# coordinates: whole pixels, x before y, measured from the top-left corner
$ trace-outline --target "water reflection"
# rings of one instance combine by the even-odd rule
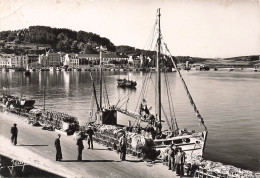
[[[215,160],[253,170],[259,170],[260,148],[260,97],[259,93],[260,89],[260,76],[258,72],[243,71],[224,71],[182,71],[182,74],[193,98],[200,112],[204,119],[209,131],[209,135],[205,155],[205,159]],[[23,85],[21,81],[23,72],[0,72],[1,92],[3,87],[10,88],[10,94],[19,96],[22,92],[26,95],[37,100],[36,107],[43,108],[43,88],[46,87],[46,108],[59,111],[78,117],[81,125],[85,124],[89,119],[89,113],[92,109],[92,106],[96,107],[95,100],[92,95],[93,91],[92,83],[90,79],[90,72],[86,71],[76,71],[33,72],[30,77],[24,79]],[[156,76],[154,72],[150,76],[144,72],[131,72],[129,76],[132,80],[137,80],[137,85],[136,90],[118,88],[116,80],[120,75],[121,78],[128,77],[128,72],[110,71],[104,71],[104,77],[106,84],[106,95],[108,95],[110,105],[118,104],[118,106],[137,112],[138,107],[137,102],[145,95],[147,102],[153,107],[152,112],[155,111],[156,102],[154,96],[156,92],[152,83],[156,84]],[[170,73],[169,78],[173,100],[175,113],[179,126],[197,130],[202,128],[198,124],[198,120],[190,103],[182,83],[179,79],[177,73]],[[168,96],[165,86],[163,85],[162,90],[163,95],[162,99],[166,114],[169,114],[169,109],[167,105]],[[99,76],[98,72],[91,72],[96,85],[98,101],[99,99]],[[130,120],[134,123],[134,120],[121,114],[118,114],[118,122],[125,124]],[[146,77],[150,77],[149,80],[153,82],[148,85],[148,92],[142,94],[142,89]],[[165,84],[165,78],[162,73],[162,83]],[[164,124],[163,128],[167,128],[166,122]],[[107,100],[103,100],[103,104]]]
[[[67,72],[63,72],[64,87],[65,93],[68,98],[69,92],[70,78],[69,73]]]

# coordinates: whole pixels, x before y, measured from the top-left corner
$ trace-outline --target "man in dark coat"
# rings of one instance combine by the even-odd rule
[[[175,167],[175,151],[176,153],[175,149],[175,145],[173,144],[172,144],[168,147],[168,169],[174,171]]]
[[[11,126],[11,135],[12,133],[11,139],[11,143],[15,145],[17,144],[18,127],[17,129],[16,125],[17,126],[16,122],[12,128]]]
[[[89,127],[86,132],[87,132],[88,138],[87,136],[88,145],[88,149],[90,149],[90,146],[93,151],[93,137],[92,136],[94,135],[94,131],[92,129],[90,125]]]
[[[181,150],[183,149],[179,147],[177,150],[177,153],[175,155],[175,159],[176,171],[176,175],[179,176],[183,176],[184,172],[185,155],[185,152]]]
[[[122,136],[119,140],[119,144],[121,153],[120,155],[120,159],[123,161],[125,161],[126,155],[126,149],[127,143],[127,139],[125,135],[125,134],[124,132]]]
[[[77,139],[78,151],[78,156],[77,160],[80,161],[82,161],[82,150],[84,149],[83,140],[83,136],[82,134],[78,140]]]
[[[59,134],[58,134],[56,139],[55,140],[56,154],[56,161],[61,161],[62,159],[62,153],[61,149],[60,140],[61,135]]]

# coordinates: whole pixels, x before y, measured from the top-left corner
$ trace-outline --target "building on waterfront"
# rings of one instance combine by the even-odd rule
[[[28,57],[28,63],[31,64],[31,63],[38,62],[38,55],[34,54],[29,54]]]
[[[26,68],[29,62],[28,63],[29,59],[28,61],[28,56],[26,55],[15,55],[13,60],[12,61],[13,64],[15,68]]]
[[[22,55],[6,54],[0,54],[0,62],[1,60],[0,65],[1,67],[16,68],[26,68],[26,67],[28,64],[28,56],[26,55]]]
[[[79,68],[79,61],[78,54],[73,53],[70,53],[65,55],[66,57],[65,56],[66,59],[66,63],[67,61],[66,65],[72,68]]]
[[[44,54],[40,55],[39,54],[38,60],[38,64],[39,62],[40,67],[49,67],[49,62],[47,56]]]
[[[48,65],[51,67],[60,67],[61,65],[61,60],[62,62],[61,55],[58,53],[46,53],[47,59],[48,61]]]
[[[99,64],[100,58],[100,54],[79,54],[69,53],[71,54],[66,54],[64,57],[64,65],[66,65],[71,68],[83,68],[88,67],[91,65],[95,65]],[[102,62],[105,64],[115,61],[119,62],[123,60],[126,61],[128,61],[128,56],[123,55],[119,55],[107,54],[104,53],[102,56]]]
[[[12,59],[14,55],[12,54],[0,54],[0,68],[12,68],[13,67],[12,64]]]
[[[137,68],[141,67],[141,63],[144,61],[140,59],[142,59],[142,55],[138,56],[140,55],[133,54],[129,54],[128,57],[129,57],[128,60],[128,64],[131,66],[133,66]]]

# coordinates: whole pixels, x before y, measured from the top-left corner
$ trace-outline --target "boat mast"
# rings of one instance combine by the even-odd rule
[[[161,82],[160,65],[160,61],[161,39],[161,35],[160,22],[160,18],[161,14],[160,13],[160,9],[158,9],[158,32],[157,47],[158,47],[157,50],[157,100],[158,110],[159,126],[159,133],[161,133]]]
[[[45,85],[44,87],[43,99],[44,101],[44,112],[45,110]]]
[[[102,111],[102,79],[103,81],[102,76],[102,50],[100,50],[100,111]]]
[[[20,103],[22,101],[23,93],[23,72],[20,74],[22,75],[21,86],[21,90]]]
[[[96,92],[94,81],[92,77],[92,73],[90,71],[90,76],[92,83],[93,87],[93,91],[96,102],[98,112],[99,111],[101,110],[99,106],[97,97]]]

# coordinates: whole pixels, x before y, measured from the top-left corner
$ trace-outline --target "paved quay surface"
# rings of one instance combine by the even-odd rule
[[[54,141],[58,133],[57,132],[42,130],[42,127],[34,127],[26,123],[26,119],[11,113],[7,113],[0,111],[0,153],[5,156],[22,161],[36,167],[64,177],[108,177],[119,178],[123,177],[126,178],[130,177],[143,178],[147,177],[151,178],[168,177],[178,177],[175,173],[171,171],[165,166],[160,163],[156,163],[151,166],[147,166],[147,164],[133,157],[128,156],[126,157],[127,161],[120,161],[119,156],[116,152],[108,150],[107,148],[94,142],[94,150],[88,149],[87,142],[84,140],[83,162],[77,162],[77,149],[76,140],[73,140],[72,136],[61,135],[61,143],[63,158],[63,162],[56,162],[55,160],[56,150],[54,146]],[[11,145],[10,139],[11,135],[10,130],[14,123],[17,123],[18,131],[18,141],[17,146]]]

